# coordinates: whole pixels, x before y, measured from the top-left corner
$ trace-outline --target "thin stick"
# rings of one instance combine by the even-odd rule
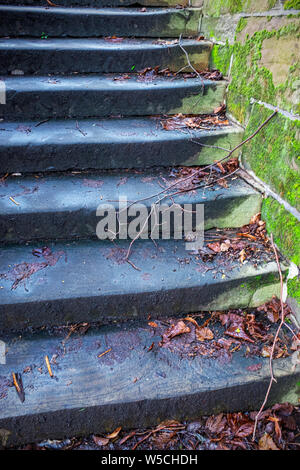
[[[138,202],[141,202],[146,200],[151,199],[167,191],[171,188],[176,186],[192,178],[200,171],[204,171],[216,165],[227,159],[237,150],[257,135],[263,127],[265,127],[269,122],[278,112],[277,109],[256,129],[257,130],[246,139],[240,143],[227,153],[227,155],[209,165],[205,166],[200,170],[196,170],[195,172],[180,180],[172,184],[165,189],[160,192],[136,201],[132,202],[131,205],[133,205]],[[129,204],[128,208],[131,206]]]
[[[284,316],[283,293],[283,279],[279,260],[278,255],[273,239],[273,234],[271,234],[271,243],[275,256],[279,274],[280,280],[280,293],[281,315],[281,320],[275,335],[270,355],[270,376],[271,374],[269,385],[263,402],[259,411],[257,415],[256,415],[254,428],[252,437],[252,441],[254,441],[258,422],[258,420],[265,406],[268,399],[273,382],[277,382],[274,376],[273,371],[273,366],[272,364],[276,343],[281,329],[284,324]]]

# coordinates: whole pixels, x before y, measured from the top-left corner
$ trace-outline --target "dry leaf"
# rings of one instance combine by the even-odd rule
[[[114,431],[110,434],[106,436],[109,439],[113,439],[117,437],[122,428],[120,427],[119,427],[114,430],[116,431]]]
[[[275,444],[272,438],[269,434],[265,433],[260,439],[258,444],[259,446],[259,450],[279,450]]]
[[[211,340],[214,338],[214,335],[212,331],[207,327],[200,327],[200,328],[196,330],[196,336],[198,341]]]
[[[104,446],[108,444],[109,443],[109,439],[107,438],[105,438],[98,436],[93,435],[93,439],[96,445],[99,446]]]

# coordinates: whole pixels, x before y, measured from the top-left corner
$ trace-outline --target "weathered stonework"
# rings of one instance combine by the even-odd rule
[[[242,149],[242,163],[246,169],[251,169],[257,177],[294,209],[292,214],[281,204],[271,197],[264,199],[262,207],[262,217],[266,222],[268,232],[273,234],[275,242],[283,254],[297,265],[300,266],[300,223],[294,213],[300,210],[300,147],[299,143],[300,121],[300,87],[299,72],[300,68],[299,35],[300,29],[299,14],[294,10],[300,8],[300,0],[280,2],[241,0],[236,2],[219,0],[215,2],[204,0],[203,15],[201,28],[207,37],[217,41],[212,51],[211,66],[221,70],[229,79],[227,98],[227,108],[230,114],[245,126],[244,138],[249,137],[270,114],[278,107],[284,111],[271,120],[267,126]],[[288,294],[293,301],[299,304],[299,280],[288,280]]]
[[[299,173],[300,169],[299,146],[300,121],[293,121],[279,114],[278,114],[262,129],[260,133],[248,142],[243,148],[242,161],[246,167],[250,168],[261,180],[266,182],[270,188],[278,194],[295,208],[300,211],[300,182]],[[260,124],[272,114],[272,111],[256,103],[252,107],[250,118],[245,133],[245,137],[249,136],[258,128]]]
[[[300,265],[300,222],[280,205],[277,201],[270,197],[263,200],[262,209],[262,217],[266,222],[267,229],[269,234],[273,233],[274,241],[283,254],[298,266]]]

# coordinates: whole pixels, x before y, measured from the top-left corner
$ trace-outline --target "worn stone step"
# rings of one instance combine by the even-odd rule
[[[10,120],[61,118],[81,118],[114,116],[140,116],[160,114],[193,114],[210,113],[224,101],[226,82],[222,81],[201,80],[197,78],[185,79],[180,78],[173,80],[168,77],[158,78],[149,82],[141,80],[137,76],[124,80],[114,80],[115,76],[105,76],[92,75],[93,76],[66,76],[13,77],[8,77],[4,80],[6,88],[6,104],[0,107],[0,117]]]
[[[183,129],[167,131],[162,128],[161,122],[162,118],[125,118],[121,119],[83,120],[51,120],[39,125],[40,121],[0,122],[0,173],[54,171],[94,169],[139,168],[158,166],[191,165],[198,165],[209,164],[226,155],[226,151],[221,149],[231,149],[240,143],[243,133],[243,129],[232,123],[228,126],[218,127],[213,127],[206,129]]]
[[[0,187],[0,242],[16,242],[43,239],[67,239],[96,237],[96,227],[101,218],[95,214],[100,204],[109,204],[119,211],[119,201],[125,195],[129,204],[133,201],[141,200],[150,214],[152,204],[157,201],[157,197],[151,197],[160,192],[163,184],[166,188],[177,180],[169,176],[172,171],[165,169],[155,171],[131,172],[109,172],[101,174],[90,173],[59,175],[42,177],[8,178],[5,186]],[[242,180],[233,177],[227,179],[228,189],[217,185],[213,188],[204,188],[173,196],[172,200],[168,197],[162,202],[170,207],[174,204],[178,204],[183,208],[185,204],[191,204],[190,210],[196,211],[196,204],[204,204],[205,229],[216,227],[222,228],[233,227],[239,227],[249,223],[252,216],[260,212],[261,196]],[[180,186],[175,186],[169,193],[177,192]],[[171,229],[171,235],[175,234],[173,223]],[[128,223],[134,218],[129,216]]]
[[[109,322],[115,320],[124,321],[136,318],[147,318],[150,312],[153,317],[206,310],[234,308],[243,308],[261,304],[279,293],[278,269],[275,261],[268,261],[269,257],[240,265],[239,259],[234,261],[219,254],[208,264],[189,252],[184,240],[158,240],[156,245],[150,240],[137,240],[131,245],[130,264],[125,261],[131,239],[120,241],[98,240],[63,242],[48,242],[29,244],[25,246],[12,245],[1,248],[0,271],[0,329],[20,329],[27,326],[38,327],[45,325],[62,325],[84,321],[94,321]]]
[[[245,355],[244,346],[227,361],[199,354],[194,357],[184,356],[178,351],[158,346],[162,335],[146,323],[135,323],[124,326],[104,327],[93,327],[84,335],[74,333],[66,340],[67,330],[60,332],[41,332],[32,334],[14,335],[5,338],[7,345],[6,365],[1,366],[0,428],[3,445],[9,446],[44,440],[111,432],[120,426],[125,429],[155,426],[167,419],[183,421],[187,419],[196,420],[201,416],[226,412],[248,411],[257,410],[258,406],[264,399],[269,380],[269,359]],[[297,383],[300,377],[299,366],[295,368],[291,357],[275,360],[273,365],[276,382],[272,387],[267,406],[280,402],[295,402],[297,398]],[[21,374],[26,400],[21,403],[14,386],[9,386],[12,380],[12,372]],[[51,361],[52,379],[47,371],[45,356]],[[213,333],[218,337],[221,332],[212,326]]]
[[[152,8],[145,11],[135,8],[125,9],[115,8],[74,8],[54,7],[6,6],[0,5],[0,30],[2,36],[18,37],[23,36],[40,38],[44,36],[51,37],[98,37],[103,36],[140,37],[165,37],[194,36],[198,34],[201,9],[156,9]]]
[[[155,6],[172,7],[181,6],[185,7],[192,6],[202,6],[204,0],[59,0],[59,5],[67,7],[92,7],[96,8],[107,7],[121,7],[134,5],[138,5],[151,7]],[[1,0],[1,4],[6,5],[16,5],[45,6],[45,0]]]
[[[159,66],[177,72],[186,66],[189,71],[186,55],[176,40],[163,41],[147,39],[124,39],[120,43],[98,38],[91,39],[50,38],[46,39],[0,39],[0,74],[6,74],[20,70],[26,74],[71,73],[122,73],[142,70],[146,67],[154,67]],[[191,63],[198,71],[207,70],[209,63],[209,59],[212,43],[205,41],[184,39],[180,42],[184,49],[189,55]]]

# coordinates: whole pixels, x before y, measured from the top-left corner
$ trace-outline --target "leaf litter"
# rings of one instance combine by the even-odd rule
[[[252,434],[257,411],[248,412],[222,413],[216,415],[199,417],[197,420],[180,422],[175,420],[167,420],[152,428],[142,428],[125,431],[119,427],[110,435],[102,433],[83,438],[72,438],[63,440],[45,441],[35,444],[29,444],[20,448],[24,450],[42,450],[51,448],[57,450],[137,450],[231,450],[299,450],[300,442],[300,407],[285,403],[278,403],[264,411],[259,420],[256,440],[252,441]]]

